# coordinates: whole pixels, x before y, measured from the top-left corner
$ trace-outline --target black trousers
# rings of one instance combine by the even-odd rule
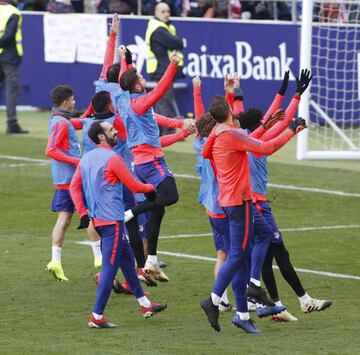
[[[166,177],[158,186],[155,200],[148,200],[141,203],[131,209],[135,217],[140,214],[145,212],[150,211],[150,219],[147,238],[148,240],[148,255],[156,255],[157,245],[160,232],[161,223],[165,212],[165,207],[174,204],[178,201],[178,193],[175,180],[173,177]]]
[[[276,283],[272,266],[273,261],[274,257],[282,275],[294,291],[298,297],[305,295],[305,291],[289,258],[289,253],[285,247],[283,243],[271,243],[268,250],[263,266],[262,273],[263,280],[266,287],[272,300],[277,301],[279,300],[279,297]]]

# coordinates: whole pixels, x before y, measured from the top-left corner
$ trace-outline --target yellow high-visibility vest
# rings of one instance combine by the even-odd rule
[[[17,52],[19,56],[23,56],[22,37],[21,27],[22,21],[22,16],[20,11],[15,7],[9,4],[5,5],[0,5],[0,37],[4,35],[9,18],[14,14],[18,15],[19,17],[18,26],[17,31],[15,35],[16,46]],[[1,55],[4,50],[4,48],[0,48],[0,53]]]
[[[146,69],[148,74],[155,73],[157,68],[158,62],[155,55],[151,50],[150,41],[152,35],[159,27],[163,27],[173,35],[176,36],[176,29],[172,24],[168,25],[161,21],[156,19],[157,18],[153,18],[149,20],[147,29],[146,31],[145,40],[147,48],[147,56]],[[179,66],[183,66],[183,54],[180,52],[178,52],[181,60],[180,61]],[[172,51],[169,50],[168,52],[169,60]]]

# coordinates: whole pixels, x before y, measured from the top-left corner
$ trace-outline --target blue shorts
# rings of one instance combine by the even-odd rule
[[[135,196],[135,194],[124,185],[123,186],[123,201],[125,209],[125,211],[130,209],[136,205]]]
[[[229,240],[229,226],[228,219],[226,218],[213,218],[209,216],[209,221],[212,228],[215,247],[217,251],[221,250],[227,252],[228,252],[229,248],[229,245],[227,245]]]
[[[135,171],[140,180],[144,183],[152,184],[156,187],[167,177],[174,177],[172,172],[169,169],[163,157],[159,158],[156,158],[152,161],[147,163],[135,165]]]
[[[268,225],[271,229],[273,234],[272,243],[283,243],[282,235],[277,226],[275,219],[272,214],[271,207],[264,201],[258,201],[256,204],[256,208],[260,216],[262,216],[265,220]]]
[[[147,239],[147,233],[150,214],[149,212],[146,212],[139,215],[138,216],[139,233],[140,237],[142,240]]]
[[[53,198],[51,210],[55,212],[69,212],[74,213],[75,209],[73,202],[71,198],[70,193],[68,190],[64,190],[56,189]]]

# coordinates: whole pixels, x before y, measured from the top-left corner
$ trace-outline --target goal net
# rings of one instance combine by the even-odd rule
[[[300,68],[311,68],[313,78],[310,89],[303,95],[299,109],[299,115],[308,119],[309,128],[299,135],[297,145],[297,159],[360,159],[360,0],[325,1],[303,0]]]

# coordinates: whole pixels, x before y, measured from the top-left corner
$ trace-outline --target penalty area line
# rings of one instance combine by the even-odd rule
[[[306,273],[336,278],[347,279],[360,280],[360,276],[356,276],[352,275],[336,273],[323,271],[314,270],[301,268],[295,268],[296,271],[302,273]],[[203,261],[214,262],[216,261],[216,258],[190,254],[170,252],[168,251],[158,251],[157,254],[163,255],[181,258],[197,260]],[[76,244],[85,245],[90,246],[92,244],[88,241],[77,241]],[[274,269],[280,269],[276,266],[273,266]]]

